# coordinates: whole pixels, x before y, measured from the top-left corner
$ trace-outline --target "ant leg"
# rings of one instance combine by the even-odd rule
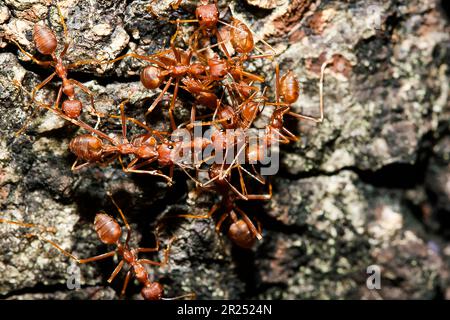
[[[275,67],[276,75],[276,104],[278,105],[280,102],[280,80],[279,65],[277,62]]]
[[[67,51],[69,46],[69,42],[67,40],[68,36],[68,32],[64,17],[63,16],[61,9],[59,5],[59,1],[56,1],[56,5],[61,24],[63,28],[64,36],[64,48],[61,53],[60,56],[61,58],[65,55]]]
[[[148,164],[150,164],[154,162],[157,158],[155,157],[148,159],[138,164],[135,164],[141,159],[137,158],[133,159],[125,169],[125,171],[131,169],[131,170],[135,170],[140,168]]]
[[[42,225],[27,223],[0,218],[0,223],[2,223],[16,225],[28,228],[35,228],[39,229],[44,232],[56,233],[56,229],[53,227],[46,227]]]
[[[73,164],[71,168],[71,171],[75,172],[85,167],[87,167],[92,165],[95,163],[90,162],[86,162],[79,165],[77,165],[79,158],[77,158]]]
[[[240,191],[236,189],[237,188],[233,186],[227,179],[223,179],[223,181],[225,181],[234,192],[243,200],[247,201],[248,199],[248,197],[240,192]]]
[[[292,112],[288,112],[288,114],[297,118],[308,120],[310,120],[316,123],[320,123],[323,122],[324,117],[323,96],[323,89],[324,75],[326,67],[332,62],[333,62],[333,59],[330,59],[322,64],[321,68],[321,72],[319,84],[319,103],[320,115],[318,118],[299,114]]]
[[[176,237],[172,237],[169,241],[169,243],[165,250],[164,251],[164,260],[161,262],[154,261],[149,259],[141,259],[137,260],[137,263],[146,264],[157,266],[161,267],[167,265],[169,257],[170,251],[171,246]]]
[[[262,54],[260,55],[251,55],[246,58],[249,59],[261,59],[268,58],[273,59],[274,55],[272,54]]]
[[[250,172],[246,169],[243,167],[242,166],[238,167],[238,168],[246,173],[251,177],[260,183],[264,185],[265,183],[265,179],[262,177],[258,175],[256,175]]]
[[[148,174],[161,177],[165,179],[169,185],[172,184],[172,178],[171,178],[166,175],[162,173],[158,170],[139,170],[131,169],[131,168],[126,170],[127,173],[147,174]]]
[[[223,45],[220,45],[220,48],[223,52],[228,60],[232,60],[232,58],[227,49],[225,43],[224,45],[225,41],[222,38],[217,28],[216,27],[214,34],[215,32],[216,39],[217,37],[217,42]]]
[[[116,62],[121,60],[127,57],[131,57],[146,61],[155,64],[164,69],[166,69],[166,65],[160,61],[149,58],[149,57],[154,56],[158,56],[168,52],[172,50],[163,50],[163,51],[153,54],[149,56],[145,56],[134,53],[128,53],[111,60],[103,61],[98,61],[98,64],[108,64]],[[78,63],[74,63],[74,65],[78,65]],[[71,66],[73,65],[68,65]]]
[[[56,74],[56,72],[54,72],[43,81],[38,85],[34,87],[34,88],[31,93],[31,98],[33,102],[38,91],[40,90],[53,79]]]
[[[282,131],[288,135],[288,137],[287,138],[295,142],[300,140],[299,139],[297,136],[296,136],[286,128],[284,127],[283,126]]]
[[[175,45],[175,41],[179,32],[179,25],[178,23],[176,29],[175,33],[172,36],[170,40],[170,46],[174,54],[175,58],[178,64],[179,63],[181,62],[181,58],[180,54]]]
[[[124,142],[124,143],[128,143],[127,134],[126,117],[125,118],[124,105],[129,101],[128,99],[124,101],[120,104],[121,119],[122,125],[122,134]]]
[[[175,102],[177,97],[179,86],[180,79],[177,79],[175,85],[174,92],[172,96],[172,100],[169,109],[169,116],[171,124],[172,130],[174,131],[177,129],[173,114],[173,111],[175,106]]]
[[[34,102],[36,102],[35,97],[36,93],[40,90],[52,80],[56,74],[55,72],[54,72],[37,86],[35,86],[31,93],[29,93],[31,97],[31,101],[29,105],[30,105]],[[34,117],[38,110],[38,109],[35,108],[32,113],[25,122],[25,124],[15,133],[16,137],[22,134],[24,131],[28,126]],[[17,83],[15,84],[18,85],[22,88],[23,88],[21,84]]]
[[[237,168],[238,170],[240,183],[241,189],[242,194],[248,195],[246,194],[248,194],[247,190],[243,177],[241,169],[241,166],[238,166]]]
[[[206,215],[201,215],[185,214],[175,215],[174,217],[186,218],[195,219],[206,219],[211,218],[214,213],[219,209],[220,205],[218,204],[214,204],[212,208],[210,209]]]
[[[173,10],[177,10],[181,4],[182,0],[175,0],[171,2],[170,5],[171,6]]]
[[[171,84],[174,78],[170,77],[165,86],[159,95],[153,102],[151,106],[150,106],[145,114],[145,116],[146,116],[153,111],[153,110],[162,99],[162,98],[167,91]]]
[[[218,232],[219,234],[221,226],[225,220],[228,216],[228,213],[224,213],[220,218],[217,223],[215,229],[217,234]]]
[[[278,129],[272,128],[271,129],[272,131],[277,134],[278,138],[278,142],[286,144],[288,144],[290,141],[287,137],[282,134]]]
[[[130,121],[144,129],[151,133],[167,134],[167,132],[165,132],[153,130],[148,126],[136,119],[131,117],[125,116],[126,121]],[[108,115],[109,118],[122,119],[122,116],[120,115]]]
[[[122,210],[116,202],[113,197],[109,190],[108,192],[107,190],[107,194],[110,198],[114,206],[115,206],[119,213],[124,223],[127,230],[127,234],[125,242],[125,246],[127,246],[130,239],[131,233],[131,228]]]
[[[81,264],[83,264],[95,261],[101,260],[114,256],[116,253],[116,251],[112,251],[96,256],[84,259],[80,259],[77,261]]]
[[[82,260],[73,255],[67,251],[61,248],[58,244],[53,241],[36,234],[34,234],[30,233],[32,234],[27,234],[28,237],[36,237],[40,240],[48,243],[58,250],[64,255],[70,258],[79,263],[81,263]]]
[[[54,104],[53,108],[58,109],[59,109],[59,104],[62,96],[63,86],[61,85],[59,90],[58,93],[57,98]]]
[[[248,217],[242,210],[237,207],[234,208],[234,209],[239,212],[242,217],[242,218],[248,226],[251,232],[255,235],[258,240],[262,240],[262,236],[260,232],[258,232],[258,231],[254,225]]]
[[[198,122],[191,123],[187,125],[186,126],[187,129],[190,129],[197,126],[207,126],[223,122],[229,121],[231,119],[227,118],[223,118],[223,119],[208,121],[198,123]],[[198,117],[198,119],[201,119],[201,117]],[[207,115],[204,117],[209,116],[211,115]]]
[[[225,172],[220,174],[220,178],[223,179],[230,173],[232,169],[235,164],[239,159],[238,159],[241,153],[246,149],[247,145],[247,144],[244,143],[244,144],[237,153],[231,164],[229,166]],[[226,160],[227,154],[227,153],[229,149],[226,150],[225,158]],[[222,165],[222,172],[224,167],[225,161],[224,162]],[[237,164],[240,165],[240,163]]]
[[[252,81],[259,82],[263,83],[265,81],[264,77],[250,73],[244,70],[239,70],[240,75],[246,77]]]
[[[179,19],[175,20],[169,20],[169,22],[173,24],[176,23],[176,24],[183,23],[191,23],[200,22],[196,19],[183,19],[181,20]]]
[[[121,292],[121,297],[125,296],[125,294],[127,287],[129,283],[130,277],[131,279],[131,274],[132,274],[131,270],[129,270],[126,275],[123,286]]]
[[[69,81],[80,88],[83,91],[89,96],[91,104],[91,112],[96,115],[98,120],[97,125],[93,128],[96,128],[97,127],[99,122],[100,122],[100,118],[106,116],[96,111],[94,104],[94,97],[92,92],[86,87],[82,84],[76,80],[72,79],[69,80]]]
[[[106,62],[103,62],[97,59],[87,59],[85,60],[80,60],[71,64],[67,65],[66,68],[68,70],[76,68],[79,66],[86,65],[103,64]]]
[[[143,264],[147,264],[155,266],[162,266],[165,265],[161,262],[159,262],[147,259],[140,259],[136,262]]]
[[[59,110],[55,109],[48,105],[44,104],[37,100],[33,101],[39,105],[39,107],[44,108],[52,112],[58,116],[86,130],[91,132],[108,141],[112,144],[116,143],[112,138],[98,130],[95,129],[90,126],[82,121],[70,118],[63,113]],[[18,81],[14,81],[14,84],[17,86],[29,95],[31,96],[31,93],[26,90]]]
[[[168,298],[161,298],[161,300],[179,300],[185,298],[189,298],[190,300],[194,300],[196,297],[196,293],[192,292],[193,293],[190,293],[174,297]]]
[[[137,253],[142,253],[157,252],[159,251],[160,243],[158,238],[156,236],[156,246],[152,248],[138,248],[134,250]]]
[[[27,233],[24,237],[29,238],[35,237],[44,242],[46,242],[53,246],[56,249],[66,256],[70,258],[79,263],[80,263],[81,260],[67,251],[63,249],[55,242],[51,240],[41,236],[38,234],[31,233]],[[0,219],[0,223],[4,223],[22,226],[25,227],[35,227],[43,229],[43,231],[56,232],[53,227],[53,230],[45,230],[48,228],[37,225],[31,224],[15,221],[3,219]]]
[[[54,62],[52,61],[43,61],[39,60],[29,53],[23,49],[21,45],[16,41],[12,39],[11,40],[18,48],[23,54],[29,58],[35,63],[39,65],[47,67],[53,65]]]
[[[268,186],[269,190],[267,194],[257,195],[247,195],[248,199],[251,200],[270,200],[272,197],[272,185],[269,181]]]
[[[121,260],[114,270],[110,277],[107,281],[109,283],[111,283],[123,267],[124,263],[124,260]]]

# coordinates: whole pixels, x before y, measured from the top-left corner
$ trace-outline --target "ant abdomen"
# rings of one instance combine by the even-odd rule
[[[148,284],[143,288],[142,287],[141,293],[142,297],[146,300],[161,300],[163,296],[164,292],[163,286],[160,283],[156,282],[152,282]]]
[[[142,71],[140,77],[141,83],[143,84],[145,88],[150,89],[154,89],[158,88],[161,84],[162,83],[161,70],[158,68],[154,66],[146,66]]]
[[[33,40],[38,51],[42,54],[46,55],[50,55],[56,51],[57,45],[57,40],[55,35],[51,29],[44,25],[35,24],[33,31]]]
[[[81,113],[83,107],[81,101],[75,99],[73,100],[65,100],[62,104],[62,109],[65,114],[69,117],[73,119],[75,119],[79,117]]]
[[[100,160],[102,156],[103,150],[103,145],[102,140],[96,137],[89,134],[83,134],[78,136],[77,136],[72,139],[69,145],[69,149],[79,158],[84,160],[94,162]]]
[[[253,50],[254,46],[254,42],[252,34],[250,30],[244,23],[237,19],[234,19],[232,23],[232,27],[230,31],[230,36],[231,43],[234,49],[239,53],[249,53]]]
[[[101,241],[106,244],[113,244],[117,243],[120,238],[122,231],[120,226],[114,218],[105,213],[98,213],[95,218],[94,225],[96,231]]]
[[[254,235],[250,230],[247,224],[242,220],[238,220],[230,225],[230,227],[228,231],[228,237],[237,245],[243,248],[249,249],[253,247],[254,244],[256,239]]]
[[[291,71],[290,70],[287,74],[283,75],[280,81],[280,90],[281,96],[282,96],[285,103],[291,104],[297,101],[297,100],[299,96],[299,83],[295,74]]]

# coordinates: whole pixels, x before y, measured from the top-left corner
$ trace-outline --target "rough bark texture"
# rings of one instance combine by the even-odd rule
[[[152,275],[165,285],[167,297],[194,291],[199,299],[223,298],[227,299],[382,298],[450,298],[450,173],[449,98],[450,27],[447,13],[437,0],[332,1],[296,0],[218,1],[224,13],[243,20],[278,51],[282,70],[292,69],[301,81],[301,97],[293,108],[306,114],[317,114],[319,70],[322,62],[333,57],[334,64],[327,70],[325,86],[326,121],[318,126],[293,121],[291,127],[301,138],[300,142],[282,149],[281,170],[273,179],[274,199],[266,204],[249,203],[242,208],[258,217],[264,227],[264,238],[250,251],[234,247],[224,235],[215,233],[213,220],[166,219],[160,237],[164,246],[171,235],[178,236],[172,247],[169,267],[151,269]],[[25,96],[13,85],[12,80],[20,81],[29,91],[52,72],[32,63],[8,40],[13,38],[34,54],[31,35],[34,22],[43,20],[63,37],[56,7],[46,0],[4,0],[0,4],[0,208],[2,217],[57,227],[58,232],[47,236],[79,256],[88,257],[108,250],[98,240],[92,226],[95,213],[103,209],[115,216],[116,212],[105,192],[111,189],[135,230],[133,242],[145,247],[154,245],[152,232],[158,219],[166,214],[208,211],[215,199],[210,195],[190,192],[183,173],[176,174],[176,183],[171,189],[154,177],[127,175],[116,165],[106,168],[92,168],[75,174],[69,169],[74,159],[66,147],[77,130],[47,112],[40,112],[25,135],[15,140],[13,136],[32,111]],[[81,290],[68,290],[67,282],[73,274],[69,260],[38,239],[24,237],[29,230],[0,223],[0,297],[12,299],[105,299],[118,298],[124,272],[109,287],[106,282],[117,260],[81,265]],[[91,59],[111,59],[129,51],[147,54],[165,47],[175,27],[145,11],[149,1],[110,1],[60,0],[72,43],[66,60]],[[117,114],[117,104],[131,97],[127,112],[138,117],[158,91],[143,90],[138,75],[142,63],[131,58],[115,64],[81,68],[70,75],[93,90],[98,110]],[[192,17],[196,1],[184,1],[181,9],[175,13],[169,6],[170,1],[158,1],[153,10],[165,18]],[[368,265],[381,266],[381,290],[369,290],[366,286]],[[249,67],[266,76],[267,84],[273,85],[274,65],[266,60],[256,62]],[[38,93],[38,99],[53,101],[59,88],[57,80]],[[181,96],[176,117],[180,122],[190,115]],[[139,285],[131,284],[127,297],[139,299]],[[120,133],[120,128],[110,120],[103,127]],[[156,124],[165,115],[155,113]],[[185,26],[183,38],[192,27]],[[154,258],[162,259],[162,251]],[[84,105],[89,102],[82,94]]]

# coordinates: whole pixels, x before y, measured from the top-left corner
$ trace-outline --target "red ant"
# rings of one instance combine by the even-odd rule
[[[287,144],[291,141],[296,141],[299,139],[284,126],[284,115],[288,114],[297,118],[313,121],[320,124],[324,118],[323,95],[323,86],[324,74],[326,67],[331,61],[331,59],[322,64],[319,86],[319,105],[320,115],[318,118],[310,116],[303,115],[290,111],[290,105],[296,102],[299,96],[299,85],[298,80],[294,73],[291,70],[280,78],[278,63],[276,66],[276,103],[267,102],[266,105],[272,105],[277,107],[273,112],[269,122],[266,128],[264,139],[264,143],[252,149],[250,156],[253,160],[260,161],[264,158],[261,147],[271,146],[274,141]]]
[[[46,85],[57,75],[62,81],[56,100],[54,104],[54,108],[59,109],[59,105],[63,92],[69,99],[62,102],[62,110],[69,118],[79,118],[83,107],[81,101],[76,98],[74,86],[77,86],[89,96],[91,101],[90,111],[97,116],[98,122],[103,115],[96,111],[94,105],[94,100],[92,92],[78,81],[68,78],[68,71],[82,65],[100,63],[96,60],[83,60],[68,65],[64,64],[63,59],[69,47],[69,41],[64,42],[64,47],[58,57],[56,51],[58,42],[54,33],[50,28],[44,25],[34,24],[33,38],[37,51],[44,55],[51,55],[52,61],[43,61],[39,60],[22,48],[19,43],[12,39],[12,41],[18,46],[19,50],[34,62],[42,66],[46,67],[50,66],[54,68],[54,72],[34,88],[31,95],[33,101],[37,92]],[[63,27],[64,33],[64,38],[67,39],[68,33],[66,25],[58,3],[57,1],[56,5],[60,18],[60,22]],[[27,123],[15,134],[20,135],[25,130]]]
[[[80,259],[62,248],[57,243],[38,234],[28,233],[27,238],[35,237],[50,244],[66,256],[81,264],[97,261],[116,256],[121,257],[120,261],[106,282],[111,283],[124,266],[128,264],[129,268],[126,274],[123,286],[121,292],[121,296],[124,296],[131,277],[133,276],[142,284],[141,295],[146,300],[167,300],[178,299],[188,297],[195,297],[195,294],[188,294],[173,298],[163,298],[164,291],[163,287],[159,282],[151,281],[145,265],[149,265],[161,267],[165,266],[168,262],[170,249],[175,237],[171,238],[167,247],[164,251],[164,260],[161,262],[145,259],[138,258],[139,253],[159,252],[159,240],[156,236],[156,246],[153,248],[130,248],[129,243],[131,236],[132,230],[120,207],[117,204],[109,192],[108,194],[119,213],[127,231],[125,242],[120,241],[122,234],[122,228],[115,218],[103,212],[96,213],[94,223],[94,227],[101,242],[108,245],[114,245],[118,248],[112,251],[92,257],[84,259]],[[36,227],[43,229],[41,226],[4,219],[0,219],[0,223],[7,223],[29,228]],[[46,228],[43,231],[51,230],[55,228]]]
[[[214,181],[214,187],[204,188],[220,194],[222,198],[220,203],[215,203],[206,215],[200,215],[186,214],[176,215],[176,217],[180,217],[198,219],[206,219],[211,218],[214,213],[222,208],[223,212],[216,225],[216,231],[219,232],[224,221],[229,217],[232,222],[227,231],[228,237],[237,245],[244,248],[251,248],[256,239],[261,240],[262,238],[260,224],[257,228],[245,213],[245,212],[238,208],[234,201],[239,199],[248,200],[267,200],[271,198],[271,187],[269,187],[269,195],[248,195],[241,197],[235,193],[242,194],[228,181],[230,174],[225,177],[221,178],[223,171],[221,164],[212,164],[208,170],[210,181]]]
[[[148,115],[159,103],[174,81],[175,85],[172,97],[169,109],[169,114],[172,130],[175,130],[177,127],[174,120],[173,111],[180,86],[180,82],[184,83],[186,88],[191,88],[198,93],[198,89],[192,88],[193,81],[187,79],[201,79],[205,78],[205,68],[200,62],[191,62],[192,56],[192,52],[188,52],[176,47],[174,43],[178,33],[178,28],[170,42],[170,49],[152,55],[147,57],[133,53],[129,53],[112,60],[103,63],[113,63],[127,57],[132,57],[147,61],[153,64],[146,67],[141,71],[141,83],[148,89],[156,89],[166,82],[164,87],[159,95],[148,109],[145,115]],[[201,91],[210,91],[203,87]]]
[[[122,102],[119,107],[121,111],[122,135],[121,140],[114,139],[102,132],[92,127],[80,120],[73,119],[58,111],[36,100],[33,100],[41,107],[50,110],[58,116],[96,135],[88,134],[81,134],[72,139],[69,144],[69,149],[78,157],[72,166],[72,170],[75,171],[93,164],[98,164],[105,166],[118,159],[121,164],[123,171],[129,173],[148,174],[158,176],[166,179],[168,184],[171,186],[175,165],[182,169],[197,185],[201,184],[187,172],[187,165],[179,162],[180,158],[179,153],[187,148],[192,149],[195,143],[199,143],[198,140],[191,141],[192,145],[187,145],[182,141],[170,141],[162,136],[163,132],[153,130],[136,119],[125,116],[124,107],[128,100]],[[127,135],[127,120],[132,122],[145,129],[147,133],[137,135],[128,140]],[[169,176],[165,175],[159,170],[152,170],[142,169],[142,168],[156,161],[163,167],[169,167]],[[122,155],[133,155],[134,159],[126,166],[123,164]],[[200,140],[202,149],[206,147],[205,142]],[[77,165],[79,160],[84,160],[84,163]],[[17,81],[15,84],[25,90]],[[118,116],[110,116],[115,119]]]

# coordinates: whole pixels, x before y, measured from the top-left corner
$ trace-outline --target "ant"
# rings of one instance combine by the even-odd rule
[[[58,116],[92,133],[93,134],[82,134],[75,137],[69,142],[69,149],[78,157],[71,167],[72,171],[77,171],[93,164],[99,164],[104,167],[119,158],[123,171],[127,173],[148,174],[158,176],[163,178],[172,186],[174,169],[175,165],[182,169],[190,179],[192,179],[197,185],[200,184],[197,180],[190,175],[186,169],[188,167],[179,161],[179,150],[192,146],[187,146],[181,141],[170,141],[162,136],[163,132],[153,130],[136,119],[125,116],[124,107],[128,100],[123,101],[119,106],[121,113],[122,135],[121,140],[114,139],[99,130],[94,128],[80,120],[70,118],[63,113],[40,102],[35,99],[34,101],[41,107],[49,110]],[[127,120],[132,122],[145,129],[147,133],[135,135],[129,141],[127,137]],[[155,162],[156,160],[161,167],[169,167],[169,176],[165,175],[159,170],[146,170],[141,168]],[[133,155],[134,159],[125,167],[122,158],[123,155]],[[26,93],[26,90],[15,80],[16,86],[20,86]],[[78,164],[79,160],[84,160],[84,163]],[[207,146],[203,144],[203,149]],[[117,116],[111,116],[113,119]]]
[[[318,118],[310,116],[303,115],[290,111],[290,105],[296,102],[299,96],[299,85],[298,80],[294,73],[291,70],[280,78],[279,69],[279,65],[276,64],[276,103],[265,102],[265,105],[269,105],[276,106],[266,127],[263,140],[264,143],[258,146],[254,146],[251,152],[250,156],[253,160],[260,161],[264,158],[262,147],[269,147],[275,142],[286,144],[292,141],[298,141],[298,138],[284,126],[284,115],[288,114],[300,119],[310,120],[319,123],[323,122],[324,116],[323,89],[324,73],[327,66],[331,61],[331,60],[322,64],[319,86],[319,105],[320,115]]]
[[[160,94],[153,102],[145,114],[146,116],[151,113],[161,100],[168,90],[170,86],[174,83],[174,89],[169,108],[169,115],[172,131],[177,128],[173,114],[176,99],[178,95],[179,88],[192,88],[193,91],[199,92],[192,85],[198,86],[201,83],[194,83],[191,79],[201,79],[205,78],[205,67],[199,62],[191,62],[192,58],[192,51],[188,52],[176,47],[175,42],[178,32],[178,25],[176,31],[170,41],[170,49],[146,57],[135,53],[128,53],[112,60],[103,63],[113,63],[128,57],[132,57],[152,63],[141,71],[140,80],[144,87],[148,89],[154,89],[159,88],[165,81],[165,84]],[[209,91],[207,83],[201,85],[202,87],[200,91]],[[181,87],[180,82],[186,85]]]
[[[168,245],[164,251],[164,258],[162,262],[158,262],[153,260],[137,258],[139,253],[145,253],[158,252],[160,244],[157,235],[155,248],[131,248],[129,244],[131,236],[132,230],[123,212],[109,192],[107,194],[118,211],[127,231],[125,241],[121,242],[122,228],[116,219],[102,211],[96,214],[94,222],[94,228],[101,242],[108,245],[115,245],[117,249],[96,256],[84,259],[79,258],[62,248],[57,243],[38,234],[30,233],[26,235],[28,238],[35,237],[50,244],[64,255],[81,264],[97,261],[116,256],[122,258],[106,282],[112,282],[125,265],[129,266],[121,292],[121,297],[124,296],[131,277],[133,276],[142,284],[141,295],[146,300],[170,300],[196,296],[193,293],[173,298],[164,298],[164,288],[159,282],[151,281],[145,265],[149,265],[163,267],[168,264],[170,249],[172,244],[176,237],[172,237],[169,241]],[[29,228],[37,227],[41,229],[43,228],[37,225],[4,219],[0,218],[0,223],[7,223]]]
[[[175,217],[198,219],[208,219],[212,217],[214,213],[221,209],[224,211],[216,224],[216,232],[220,231],[222,225],[228,217],[232,222],[227,231],[228,237],[238,246],[249,249],[254,245],[256,239],[261,240],[262,238],[260,225],[257,221],[257,228],[244,211],[237,207],[235,201],[240,199],[243,200],[266,200],[270,199],[272,190],[269,186],[269,195],[242,195],[228,180],[228,176],[221,178],[223,169],[221,165],[217,164],[212,164],[208,171],[211,181],[215,181],[214,186],[205,189],[221,194],[221,202],[214,204],[207,214],[202,215],[186,214],[175,215]]]
[[[259,58],[272,58],[277,53],[269,44],[262,39],[259,39],[272,50],[274,54],[265,54],[252,56],[248,54],[255,49],[255,42],[253,36],[253,32],[240,20],[232,18],[232,23],[230,24],[219,19],[219,12],[216,0],[214,5],[207,0],[202,0],[200,5],[198,5],[195,11],[196,19],[179,20],[169,21],[178,25],[181,23],[192,23],[197,22],[199,25],[198,29],[194,32],[189,41],[189,47],[198,54],[197,48],[198,44],[198,39],[199,32],[209,36],[216,36],[218,45],[225,55],[227,59],[221,59],[217,54],[213,54],[212,57],[204,58],[208,64],[210,77],[214,80],[221,80],[227,73],[231,73],[235,79],[242,79],[244,75],[252,81],[263,82],[264,78],[247,72],[243,69],[242,64],[245,60]],[[239,55],[236,62],[233,60],[225,44],[226,42],[230,42],[234,49]],[[228,34],[221,35],[217,26],[219,22],[229,28]],[[182,0],[179,0],[175,5],[171,4],[173,8],[178,8]]]
[[[61,10],[57,1],[56,5],[60,19],[60,22],[63,28],[65,41],[63,49],[57,57],[56,52],[58,42],[54,33],[49,27],[35,23],[33,31],[33,41],[38,52],[44,55],[50,55],[52,61],[43,61],[39,60],[23,49],[19,43],[13,39],[10,40],[15,43],[21,52],[34,62],[41,66],[54,68],[54,72],[34,88],[31,95],[33,100],[38,91],[44,87],[57,75],[62,81],[54,106],[55,109],[59,109],[59,105],[63,92],[69,99],[62,102],[62,110],[67,116],[74,119],[80,116],[83,106],[80,100],[76,99],[75,86],[79,87],[83,91],[90,97],[90,112],[96,115],[99,123],[100,119],[103,115],[99,113],[95,110],[93,93],[85,86],[76,80],[68,78],[68,71],[82,65],[100,63],[96,60],[83,60],[67,65],[62,61],[69,47],[68,32]],[[15,134],[19,135],[23,132],[28,124],[28,122]]]

